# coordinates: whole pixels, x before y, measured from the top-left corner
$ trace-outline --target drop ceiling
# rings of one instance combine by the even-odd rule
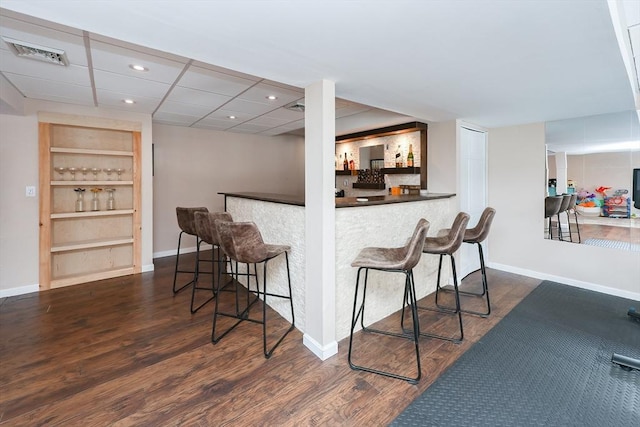
[[[71,64],[65,68],[16,57],[0,42],[0,72],[24,97],[152,113],[154,122],[240,132],[274,135],[303,128],[303,112],[284,109],[285,104],[302,100],[304,87],[323,78],[336,83],[337,117],[349,118],[375,113],[386,121],[404,117],[428,122],[462,119],[488,128],[636,110],[635,93],[612,24],[607,0],[526,1],[468,0],[456,1],[381,0],[374,2],[362,0],[238,1],[135,1],[113,0],[105,2],[2,0],[0,35],[65,50]],[[630,1],[629,35],[633,38],[637,1]],[[129,69],[130,64],[140,62],[150,70],[141,74]],[[135,98],[135,105],[123,105],[124,98]],[[279,98],[273,103],[264,97],[273,93]]]
[[[94,107],[102,107],[151,114],[155,123],[253,134],[274,135],[299,132],[304,126],[304,90],[299,88],[160,51],[121,41],[2,9],[0,17],[0,72],[24,97]],[[62,51],[69,62],[66,66],[16,55],[10,46],[14,41],[45,50]],[[336,103],[336,119],[371,112],[376,109],[356,103],[338,99]],[[387,119],[406,120],[404,116],[387,112]],[[143,65],[144,71],[133,70],[132,65]],[[130,105],[125,100],[134,101]]]

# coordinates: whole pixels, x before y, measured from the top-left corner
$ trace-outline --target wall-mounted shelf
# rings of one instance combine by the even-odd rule
[[[110,181],[106,180],[92,181],[87,180],[87,181],[82,180],[78,181],[57,181],[51,181],[50,186],[70,186],[74,187],[103,186],[118,186],[133,185],[133,181]]]
[[[352,184],[353,188],[379,190],[385,189],[386,185],[383,183],[357,183],[357,182]]]
[[[352,171],[350,170],[336,170],[336,175],[352,175]],[[356,172],[357,174],[357,171]]]
[[[384,174],[420,174],[420,167],[403,167],[399,168],[382,168],[381,171]]]
[[[133,209],[123,209],[119,210],[112,210],[94,211],[76,212],[56,213],[52,213],[50,217],[54,219],[90,217],[112,216],[123,215],[130,215],[134,213]]]
[[[81,154],[89,155],[112,156],[126,156],[133,157],[134,153],[130,151],[112,150],[87,149],[77,148],[55,147],[51,147],[51,153]]]

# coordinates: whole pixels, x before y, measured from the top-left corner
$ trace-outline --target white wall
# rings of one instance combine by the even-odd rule
[[[455,193],[458,187],[457,138],[457,122],[455,120],[447,122],[433,123],[428,124],[427,145],[427,166],[428,170],[427,185],[428,192],[446,193]]]
[[[497,210],[489,240],[490,247],[489,266],[534,277],[551,280],[634,299],[640,300],[640,253],[576,244],[543,238],[544,220],[544,193],[539,190],[545,180],[545,132],[543,123],[491,129],[489,133],[489,205]]]
[[[83,116],[101,117],[141,123],[142,127],[142,261],[143,271],[153,269],[152,250],[152,238],[153,220],[151,208],[153,191],[151,177],[151,115],[49,102],[25,100],[25,116],[0,115],[0,297],[29,292],[38,291],[39,261],[38,257],[39,227],[39,187],[35,198],[25,198],[25,186],[30,185],[38,187],[38,112],[47,112]]]
[[[191,207],[204,206],[211,211],[224,211],[224,197],[218,192],[261,192],[296,195],[304,195],[304,138],[297,136],[277,136],[271,137],[153,124],[154,159],[154,250],[154,257],[166,256],[175,254],[179,231],[175,210],[177,206]],[[195,246],[195,240],[189,237],[183,239],[183,247],[188,249]]]

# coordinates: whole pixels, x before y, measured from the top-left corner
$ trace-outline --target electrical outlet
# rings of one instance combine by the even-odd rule
[[[347,186],[348,184],[348,180],[345,179],[343,183],[344,186]]]
[[[26,186],[26,197],[35,197],[36,195],[36,187],[34,186]]]

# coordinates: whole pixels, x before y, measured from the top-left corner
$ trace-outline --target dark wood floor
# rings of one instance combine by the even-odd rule
[[[295,329],[268,361],[262,356],[261,325],[243,324],[215,346],[210,343],[212,303],[194,315],[189,314],[189,292],[172,295],[173,257],[156,260],[154,272],[4,299],[0,300],[0,424],[15,426],[193,425],[206,426],[239,426],[258,425],[287,426],[330,425],[375,426],[388,424],[464,352],[487,332],[538,284],[539,280],[493,270],[489,271],[493,313],[488,319],[464,315],[465,341],[458,345],[431,338],[420,342],[423,378],[418,385],[352,370],[347,365],[348,339],[339,342],[339,354],[323,362],[302,345],[302,334]],[[371,334],[358,334],[363,343],[358,358],[374,361],[387,368],[411,370],[411,343],[371,338]],[[445,316],[435,319],[422,318],[423,329],[434,327],[444,332],[451,326]],[[380,321],[378,326],[397,327],[399,314]],[[465,287],[477,287],[480,276],[476,273],[465,280]],[[226,292],[220,302],[228,303],[232,295]],[[466,298],[463,302],[469,308],[477,302]]]

